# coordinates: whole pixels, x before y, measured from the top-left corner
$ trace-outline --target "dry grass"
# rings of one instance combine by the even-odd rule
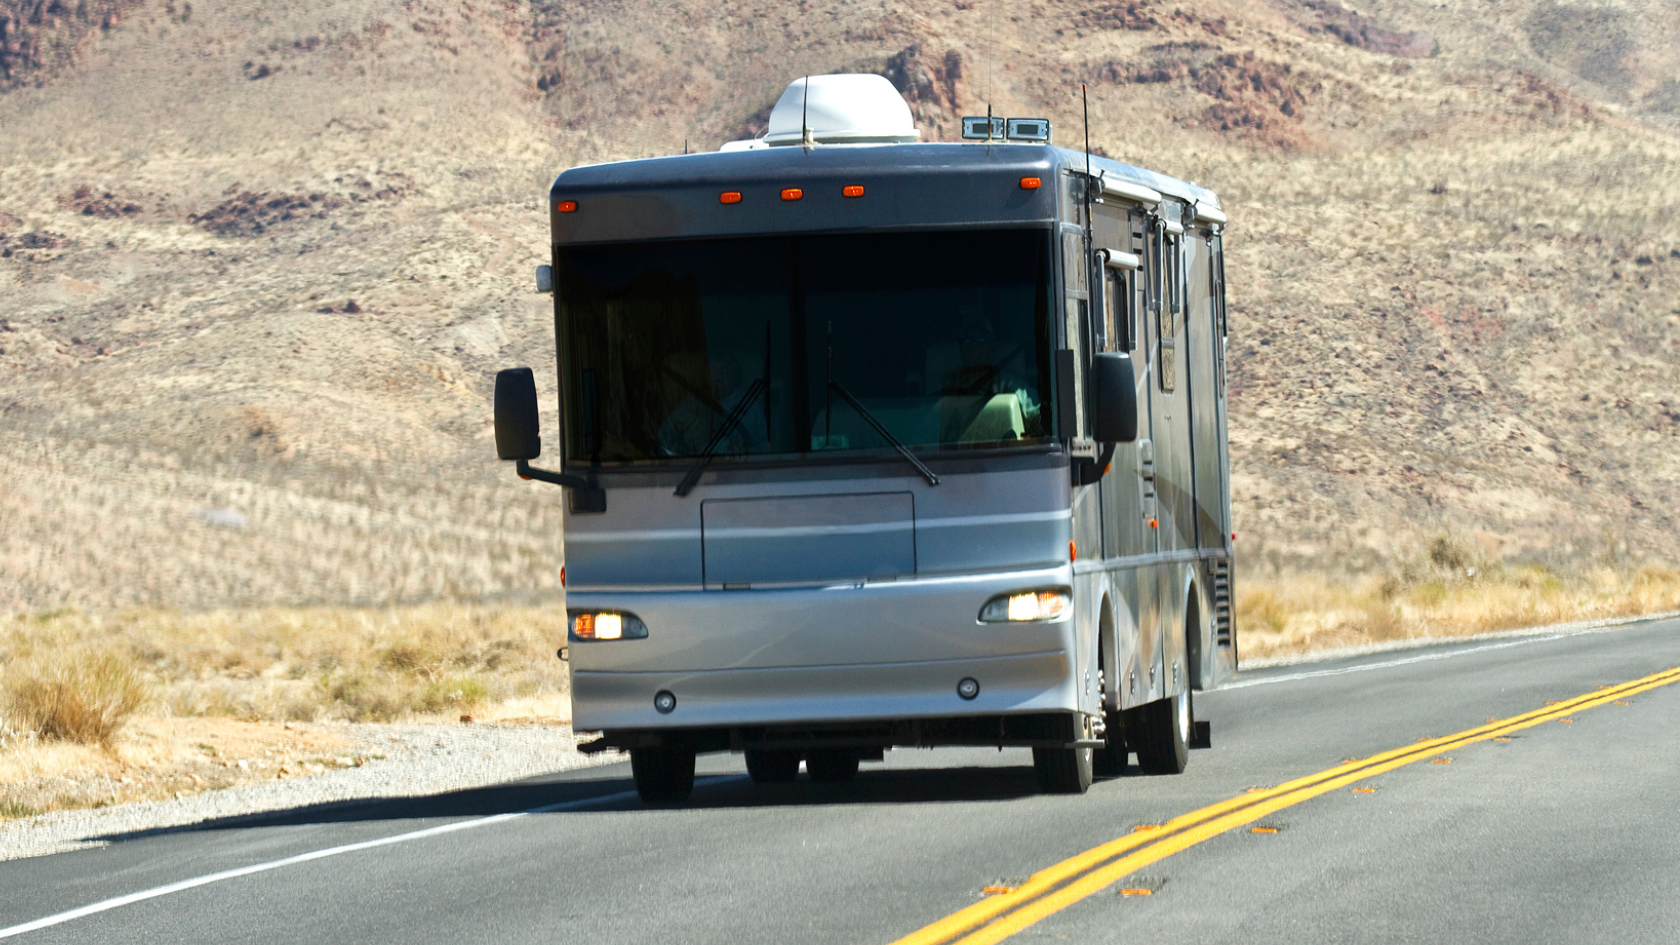
[[[171,797],[246,782],[358,764],[342,726],[311,723],[504,721],[543,724],[570,721],[565,671],[554,655],[564,636],[564,613],[558,607],[437,604],[383,609],[332,607],[226,610],[186,614],[152,608],[99,613],[70,610],[0,615],[0,822],[51,811]]]
[[[85,745],[18,735],[0,748],[0,821],[23,818],[57,810],[92,808],[143,800],[160,800],[225,787],[358,765],[375,756],[357,752],[353,741],[339,727],[289,723],[248,722],[223,718],[178,719],[140,716],[133,719],[111,746]]]
[[[563,714],[565,673],[553,653],[564,637],[564,615],[559,609],[439,603],[402,608],[366,609],[325,607],[218,611],[190,614],[137,608],[104,614],[73,610],[0,616],[0,664],[11,667],[4,677],[9,692],[42,692],[23,671],[53,653],[84,652],[97,645],[105,655],[89,665],[108,675],[123,665],[133,681],[143,674],[165,716],[214,716],[273,721],[393,721],[432,717],[452,718],[517,705],[521,714]],[[14,727],[53,737],[38,715],[17,712]],[[105,676],[85,674],[77,678],[84,689]]]
[[[1509,566],[1466,551],[1474,546],[1467,542],[1438,538],[1428,552],[1382,576],[1339,578],[1321,574],[1289,576],[1266,581],[1245,581],[1238,586],[1235,619],[1245,660],[1300,655],[1337,648],[1418,639],[1462,636],[1575,621],[1634,616],[1680,610],[1680,569],[1649,565],[1624,571],[1606,567],[1563,574],[1538,565]]]
[[[132,660],[115,651],[53,648],[8,669],[0,681],[0,706],[19,728],[47,740],[110,746],[121,726],[150,700],[150,688]]]

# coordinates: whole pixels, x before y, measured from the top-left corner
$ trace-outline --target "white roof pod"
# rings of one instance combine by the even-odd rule
[[[808,128],[813,142],[823,144],[876,143],[908,143],[917,141],[920,136],[907,103],[887,79],[875,74],[839,74],[804,77],[791,83],[772,109],[763,143],[770,146],[799,145],[805,140],[804,132]],[[723,149],[734,150],[752,146],[730,141]]]
[[[1195,204],[1197,221],[1204,221],[1221,226],[1227,225],[1228,221],[1226,214],[1219,208],[1199,201]]]

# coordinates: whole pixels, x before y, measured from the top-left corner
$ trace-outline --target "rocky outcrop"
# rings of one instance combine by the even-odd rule
[[[71,64],[103,32],[115,28],[129,11],[141,4],[144,0],[76,0],[75,4],[60,0],[0,0],[0,89],[28,82],[44,82],[59,70]]]

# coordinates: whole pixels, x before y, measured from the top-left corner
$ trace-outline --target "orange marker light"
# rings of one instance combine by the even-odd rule
[[[559,202],[556,206],[557,212],[566,213],[576,212],[578,206],[575,201],[568,200]]]
[[[1077,549],[1074,541],[1070,541],[1068,546],[1069,550],[1070,562],[1077,561]]]
[[[736,204],[741,202],[742,196],[740,192],[730,191],[720,193],[720,203],[725,204]]]
[[[1021,177],[1019,184],[1022,189],[1037,189],[1041,187],[1042,182],[1040,178],[1035,176]]]
[[[862,185],[845,185],[842,190],[843,197],[852,198],[864,196],[865,190]]]
[[[1149,520],[1149,527],[1153,529],[1158,528],[1158,519],[1153,518]]]
[[[796,188],[789,188],[781,190],[781,198],[785,201],[794,201],[802,199],[803,195],[802,189]]]

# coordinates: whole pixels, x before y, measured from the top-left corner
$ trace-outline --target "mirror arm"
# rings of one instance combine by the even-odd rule
[[[593,482],[585,477],[573,474],[563,474],[531,467],[526,459],[515,460],[517,474],[523,479],[545,482],[575,489],[589,489],[594,488]]]
[[[1093,459],[1076,459],[1072,465],[1073,484],[1077,486],[1095,485],[1109,469],[1117,444],[1110,442],[1098,444],[1097,456]]]
[[[572,474],[560,473],[531,467],[528,460],[518,458],[515,469],[522,479],[540,481],[562,486],[572,490],[568,495],[570,510],[575,514],[589,513],[594,514],[604,513],[607,509],[606,493],[597,483],[592,472],[589,477]]]

